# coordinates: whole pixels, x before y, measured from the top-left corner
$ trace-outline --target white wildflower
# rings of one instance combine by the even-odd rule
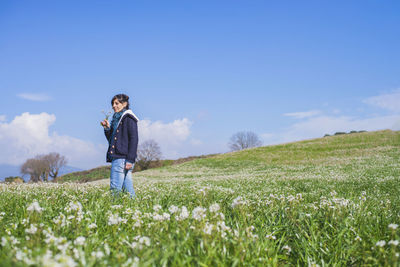
[[[15,257],[18,261],[22,261],[24,257],[26,257],[25,253],[20,250],[18,250],[15,255]]]
[[[154,214],[153,216],[153,220],[158,221],[163,221],[164,219],[164,217],[162,215],[158,214]]]
[[[285,245],[282,249],[286,250],[286,254],[289,255],[292,249],[287,245]]]
[[[128,260],[123,264],[120,266],[125,267],[129,266],[132,267],[138,267],[139,265],[139,259],[140,258],[136,257],[132,260],[132,258],[128,258]]]
[[[233,200],[231,207],[232,205],[232,208],[236,208],[234,207],[245,204],[245,202],[241,196],[238,197]]]
[[[212,224],[210,224],[207,222],[204,227],[203,232],[206,234],[211,235],[212,233],[212,232],[214,225]]]
[[[388,227],[393,230],[396,230],[398,227],[398,225],[396,224],[389,224]]]
[[[106,255],[110,255],[110,251],[111,253],[110,248],[107,242],[106,244],[105,242],[104,246],[104,250],[106,254]]]
[[[162,206],[157,204],[158,205],[154,205],[153,208],[154,211],[157,212],[162,209]]]
[[[68,249],[70,245],[70,242],[67,242],[63,244],[59,244],[57,247],[64,255]]]
[[[78,236],[74,242],[75,245],[79,246],[83,246],[85,244],[86,238],[81,236],[79,236],[79,238]]]
[[[30,206],[26,209],[29,211],[41,213],[43,209],[43,208],[40,207],[39,203],[35,200],[34,202],[30,204]]]
[[[115,225],[119,223],[121,218],[116,214],[111,214],[108,219],[108,225]]]
[[[268,234],[267,233],[266,238],[272,240],[276,240],[276,236],[275,236],[271,234]]]
[[[82,206],[80,202],[78,201],[70,201],[69,205],[64,209],[64,210],[68,212],[75,211],[82,211]]]
[[[55,260],[56,260],[58,264],[56,266],[74,267],[78,265],[77,264],[73,259],[73,258],[65,254],[58,254],[55,256]],[[46,264],[43,266],[47,266]],[[53,266],[55,265],[51,265],[49,266]],[[42,262],[45,263],[45,262],[46,261]]]
[[[189,217],[189,213],[186,207],[184,205],[183,207],[182,205],[181,212],[176,218],[176,220],[180,221],[188,218]]]
[[[12,236],[10,236],[10,241],[13,246],[18,245],[20,242],[16,237]]]
[[[93,251],[91,254],[91,256],[97,258],[95,259],[100,259],[104,257],[104,253],[101,251]]]
[[[170,214],[168,213],[163,213],[162,218],[163,216],[163,220],[165,220],[169,221],[170,219]]]
[[[382,240],[381,240],[377,242],[376,245],[376,246],[380,247],[384,247],[386,245],[386,241]]]
[[[93,229],[98,227],[97,226],[95,223],[91,223],[88,227],[89,229]]]
[[[212,212],[216,212],[220,210],[220,207],[218,203],[215,203],[211,205],[209,209],[211,213]]]
[[[362,241],[361,237],[359,236],[358,235],[355,239],[355,241]]]
[[[141,244],[145,244],[146,246],[150,246],[150,238],[145,236],[143,236],[139,238],[139,243]]]
[[[399,244],[399,240],[390,240],[388,243],[389,245],[398,246]]]
[[[204,218],[206,217],[206,209],[202,207],[196,207],[192,212],[192,218],[194,218],[196,220],[200,221]]]
[[[179,211],[179,208],[176,206],[173,205],[169,207],[169,211],[172,215],[173,214]]]
[[[29,229],[25,229],[25,232],[29,234],[34,234],[36,233],[38,229],[37,228],[34,224],[31,224]]]
[[[144,246],[141,245],[137,242],[132,242],[130,245],[132,249],[136,249],[136,248],[140,249]]]
[[[77,248],[73,248],[73,254],[75,259],[79,259],[80,257],[79,250]]]
[[[153,214],[153,219],[156,221],[169,221],[170,219],[170,214],[168,213],[163,213],[162,215],[160,214]],[[140,223],[139,224],[140,226]]]

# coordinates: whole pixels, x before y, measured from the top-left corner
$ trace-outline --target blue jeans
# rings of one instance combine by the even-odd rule
[[[112,160],[111,170],[110,181],[110,188],[112,192],[116,195],[117,195],[122,191],[127,191],[130,195],[132,199],[135,195],[135,192],[133,187],[132,176],[132,172],[134,165],[134,164],[130,170],[125,169],[125,159],[116,159]]]

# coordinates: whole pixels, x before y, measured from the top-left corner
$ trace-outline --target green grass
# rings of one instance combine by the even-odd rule
[[[275,146],[264,147],[219,155],[141,172],[134,173],[134,185],[138,197],[131,201],[126,194],[117,199],[109,195],[109,179],[92,183],[76,184],[0,185],[0,231],[1,240],[0,261],[2,266],[12,266],[58,262],[70,266],[74,263],[79,266],[130,266],[135,263],[141,266],[366,266],[399,266],[400,246],[395,244],[400,238],[400,228],[394,229],[400,222],[400,132],[381,131],[334,136]],[[44,210],[39,213],[27,209],[35,199]],[[188,209],[189,217],[179,220],[184,206]],[[204,209],[204,216],[197,216],[194,211]],[[220,209],[215,212],[212,208],[216,202]],[[89,229],[94,222],[97,228]],[[81,244],[78,237],[85,237]],[[172,212],[175,205],[178,212]]]

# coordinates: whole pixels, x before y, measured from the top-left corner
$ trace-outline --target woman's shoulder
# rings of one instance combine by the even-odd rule
[[[123,116],[122,121],[125,120],[133,120],[134,122],[138,122],[139,120],[137,116],[130,110],[128,110],[124,112]]]

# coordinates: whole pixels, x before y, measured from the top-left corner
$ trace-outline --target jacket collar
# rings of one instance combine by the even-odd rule
[[[125,111],[124,112],[121,117],[118,123],[117,128],[125,115],[129,115],[133,116],[134,119],[138,122],[139,120],[137,116],[132,112],[133,111],[129,109]]]

